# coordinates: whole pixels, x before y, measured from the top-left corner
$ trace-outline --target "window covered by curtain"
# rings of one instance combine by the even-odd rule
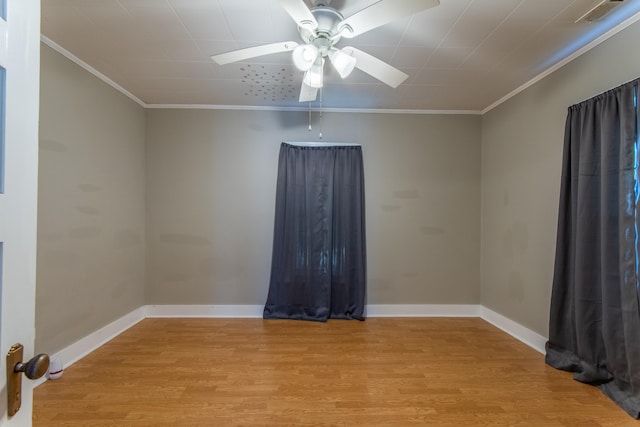
[[[366,276],[364,196],[364,177],[361,146],[351,145],[328,145],[324,144],[298,145],[283,143],[280,149],[278,170],[272,266],[269,292],[264,311],[264,319],[293,319],[325,321],[329,318],[364,320]]]
[[[553,367],[573,372],[576,380],[596,385],[608,396],[635,418],[640,417],[640,316],[638,286],[638,111],[637,102],[639,79],[569,108],[566,124],[556,255],[550,316],[549,340],[547,344],[546,362]]]

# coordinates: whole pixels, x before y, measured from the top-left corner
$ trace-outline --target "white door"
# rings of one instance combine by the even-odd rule
[[[4,82],[1,95],[3,103],[0,113],[0,133],[3,141],[0,175],[0,265],[1,272],[0,293],[0,380],[0,425],[15,427],[32,426],[32,382],[22,377],[22,403],[20,411],[11,418],[7,412],[7,377],[6,356],[13,344],[20,343],[24,345],[24,362],[34,356],[35,318],[35,292],[37,205],[38,135],[40,37],[40,0],[0,0],[3,18],[0,22],[0,62]]]

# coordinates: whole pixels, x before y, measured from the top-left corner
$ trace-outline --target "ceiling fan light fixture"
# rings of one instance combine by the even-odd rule
[[[348,52],[344,50],[332,49],[329,54],[329,57],[334,67],[341,77],[343,79],[349,76],[354,69],[356,64],[356,58]]]
[[[304,44],[296,47],[293,51],[292,56],[294,64],[300,71],[305,71],[309,70],[313,66],[315,62],[318,57],[319,52],[317,48],[313,45],[309,44]]]
[[[439,5],[441,0],[371,0],[369,5],[345,18],[342,13],[331,5],[331,0],[272,0],[278,1],[287,14],[296,22],[302,43],[289,41],[260,45],[211,56],[211,59],[221,65],[287,51],[292,52],[292,61],[297,69],[304,73],[303,83],[299,100],[303,102],[309,102],[316,99],[318,89],[323,87],[325,57],[328,57],[337,73],[344,79],[356,68],[393,88],[397,87],[409,77],[407,74],[374,56],[353,47],[338,49],[334,47],[343,37],[352,38],[401,18],[406,17]],[[626,0],[598,0],[602,2],[621,2]],[[314,7],[309,7],[310,2]]]
[[[310,87],[315,88],[323,88],[323,75],[324,59],[320,57],[316,60],[312,66],[305,74],[303,79],[303,83]]]

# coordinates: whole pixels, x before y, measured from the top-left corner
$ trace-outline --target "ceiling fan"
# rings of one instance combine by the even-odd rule
[[[308,102],[316,100],[319,89],[323,86],[324,74],[324,66],[327,57],[342,78],[346,78],[355,67],[394,88],[398,87],[409,75],[367,53],[350,46],[341,48],[335,46],[343,38],[352,38],[393,21],[439,5],[439,0],[381,0],[365,8],[346,18],[337,10],[330,6],[331,0],[311,0],[313,7],[309,9],[303,0],[278,0],[281,5],[297,24],[299,33],[303,41],[302,44],[292,41],[281,42],[257,46],[233,51],[211,56],[211,59],[221,65],[245,60],[265,55],[288,51],[292,51],[294,66],[305,73],[298,102]]]

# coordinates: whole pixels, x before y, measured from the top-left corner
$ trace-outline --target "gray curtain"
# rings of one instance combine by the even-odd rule
[[[576,380],[595,385],[636,419],[640,416],[640,316],[638,286],[638,157],[637,153],[638,121],[637,95],[640,78],[569,108],[566,126],[556,254],[550,315],[549,338],[546,348],[546,362],[553,367],[573,372]]]
[[[271,276],[268,296],[263,315],[267,319],[291,319],[325,321],[329,318],[364,320],[366,276],[364,189],[364,177],[361,147],[352,145],[301,146],[282,143],[279,158]]]

